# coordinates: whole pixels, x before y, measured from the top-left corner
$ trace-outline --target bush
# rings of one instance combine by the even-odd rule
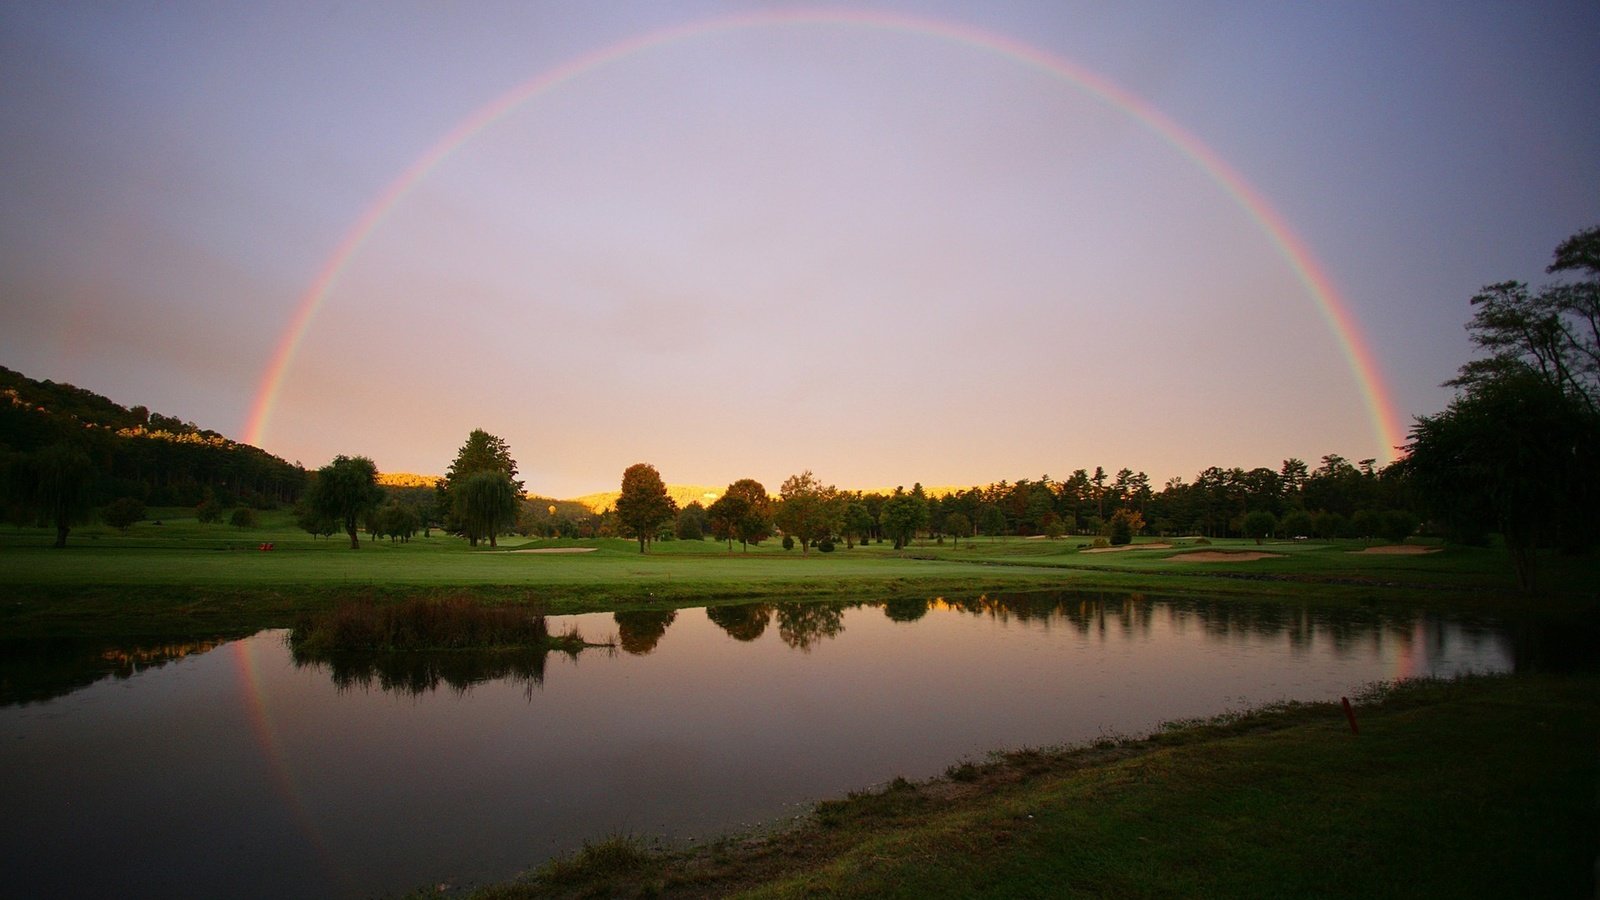
[[[209,497],[195,506],[196,516],[199,522],[203,524],[212,524],[222,521],[222,505],[213,497]]]
[[[107,505],[102,514],[103,521],[108,525],[126,534],[129,527],[145,518],[146,512],[144,504],[135,497],[122,497]]]
[[[1393,510],[1382,513],[1379,534],[1383,539],[1395,543],[1402,543],[1416,531],[1418,524],[1416,517],[1408,511],[1400,510]]]
[[[819,551],[826,553],[834,552],[835,544],[831,538],[825,537],[816,542]]]
[[[1278,524],[1276,518],[1269,511],[1257,510],[1246,515],[1243,522],[1243,529],[1245,536],[1254,540],[1258,545],[1262,543],[1264,538],[1272,535]]]
[[[231,525],[240,529],[253,528],[257,522],[257,518],[255,512],[251,509],[247,507],[241,507],[234,510],[229,520]]]
[[[784,550],[792,550],[795,545],[795,541],[791,535],[785,535],[782,540],[782,546]]]

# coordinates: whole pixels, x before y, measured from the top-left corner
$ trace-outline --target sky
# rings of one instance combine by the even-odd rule
[[[975,484],[1126,466],[1161,482],[1211,466],[1276,467],[1286,457],[1390,460],[1413,416],[1440,411],[1452,395],[1440,384],[1471,356],[1468,301],[1481,285],[1514,278],[1538,284],[1557,242],[1600,221],[1600,6],[1585,3],[1280,3],[868,2],[837,6],[718,2],[60,3],[17,0],[0,6],[0,365],[191,420],[314,468],[341,453],[371,456],[383,471],[441,474],[474,427],[505,437],[530,492],[566,497],[615,488],[628,464],[650,461],[670,483],[718,485],[752,476],[772,487],[804,468],[841,487]]]

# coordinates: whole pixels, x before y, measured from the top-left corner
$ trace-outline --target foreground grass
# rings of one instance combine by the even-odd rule
[[[794,830],[763,838],[729,838],[700,849],[653,851],[623,837],[601,842],[542,868],[530,881],[480,890],[477,898],[594,896],[905,897],[1389,896],[1590,897],[1600,824],[1596,801],[1600,731],[1600,677],[1505,676],[1403,686],[1358,704],[1361,735],[1351,735],[1337,704],[1299,704],[1172,729],[1144,739],[1059,751],[1025,751],[953,767],[945,778],[918,784],[897,780],[882,790],[821,804],[812,818]]]

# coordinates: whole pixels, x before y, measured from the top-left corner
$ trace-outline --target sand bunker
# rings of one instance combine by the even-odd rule
[[[1197,551],[1168,556],[1169,561],[1188,562],[1245,562],[1280,557],[1284,554],[1252,551],[1242,552],[1208,551]]]
[[[1082,553],[1100,553],[1117,552],[1131,550],[1158,550],[1171,549],[1173,545],[1166,543],[1149,543],[1145,544],[1132,544],[1094,548],[1083,550]]]
[[[1383,545],[1370,547],[1354,552],[1362,554],[1401,555],[1418,555],[1439,552],[1443,548],[1414,545]]]
[[[545,554],[558,554],[581,553],[594,552],[597,548],[590,547],[560,547],[558,548],[542,548],[511,550],[505,552],[514,553]]]

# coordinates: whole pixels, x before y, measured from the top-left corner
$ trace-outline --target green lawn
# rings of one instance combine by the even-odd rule
[[[1325,603],[1384,603],[1492,610],[1526,603],[1511,597],[1511,570],[1501,550],[1452,547],[1421,556],[1367,555],[1359,542],[1284,542],[1216,541],[1206,546],[1184,538],[1163,549],[1147,538],[1125,552],[1093,553],[1088,538],[923,541],[901,552],[884,543],[805,554],[772,540],[747,550],[711,541],[659,541],[644,555],[630,539],[532,540],[513,536],[491,549],[438,533],[406,543],[362,539],[362,550],[352,551],[343,537],[315,539],[296,528],[286,511],[266,512],[255,529],[198,523],[189,509],[156,510],[125,534],[99,524],[75,529],[66,549],[55,550],[47,530],[0,528],[0,632],[13,636],[38,635],[217,633],[291,624],[298,615],[354,594],[376,598],[467,592],[493,602],[538,602],[552,614],[671,604],[681,606],[760,597],[870,599],[1051,588],[1235,595]],[[1551,557],[1545,563],[1546,585],[1537,604],[1572,609],[1591,607],[1595,598],[1594,560]],[[1278,556],[1247,562],[1185,562],[1185,554],[1218,551],[1266,551]],[[532,553],[519,551],[582,548],[582,553]]]

